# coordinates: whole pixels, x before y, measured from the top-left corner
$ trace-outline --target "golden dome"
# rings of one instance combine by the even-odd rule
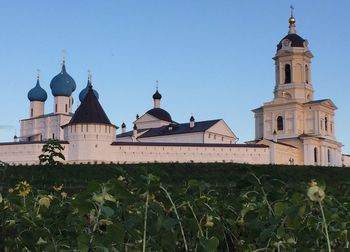
[[[289,23],[290,25],[295,24],[295,20],[296,21],[294,17],[295,16],[291,16],[289,19]]]

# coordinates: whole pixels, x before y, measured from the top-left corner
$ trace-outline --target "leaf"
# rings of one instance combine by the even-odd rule
[[[201,237],[200,240],[200,245],[204,248],[206,252],[212,252],[216,251],[219,244],[219,240],[215,237],[211,237],[210,239],[204,238],[206,237]]]
[[[107,238],[109,241],[116,242],[120,244],[124,243],[124,237],[125,233],[124,232],[124,228],[122,224],[117,223],[115,224],[114,224],[107,226]]]
[[[174,228],[177,223],[178,225],[178,220],[176,219],[171,218],[167,218],[163,221],[162,225],[163,223],[163,227],[167,230],[170,230]]]
[[[288,205],[283,202],[278,202],[274,204],[274,211],[277,216],[281,216],[284,212],[285,208],[286,209],[287,206]]]
[[[88,252],[89,250],[89,237],[87,235],[83,234],[81,235],[77,238],[78,244],[78,250],[81,252]]]
[[[111,208],[107,206],[102,206],[101,208],[102,212],[104,215],[105,216],[108,218],[112,216],[114,214],[114,210]]]

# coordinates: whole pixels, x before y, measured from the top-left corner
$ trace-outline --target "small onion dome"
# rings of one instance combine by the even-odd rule
[[[162,97],[162,95],[158,92],[158,88],[155,93],[153,95],[153,99],[158,99],[159,101]]]
[[[37,81],[36,86],[29,91],[27,96],[30,101],[38,101],[45,102],[47,99],[47,94],[45,90],[40,86],[39,79],[37,79]]]
[[[195,120],[195,119],[192,115],[190,118],[190,122],[194,122]]]
[[[123,122],[121,126],[121,128],[126,128],[126,124]]]
[[[63,60],[62,68],[61,72],[52,79],[50,83],[50,86],[53,96],[64,96],[68,97],[72,95],[73,91],[75,91],[76,87],[76,84],[74,80],[66,71],[65,63]]]
[[[90,86],[92,86],[90,79],[89,81],[88,79],[87,86],[80,92],[79,97],[80,102],[82,102],[83,101],[85,97],[88,92]],[[99,99],[99,95],[98,93],[94,88],[93,91],[97,99]]]
[[[137,128],[136,124],[134,124],[133,129],[133,130],[137,130]]]

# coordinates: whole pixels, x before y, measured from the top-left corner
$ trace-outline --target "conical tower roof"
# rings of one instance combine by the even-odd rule
[[[69,123],[69,125],[75,124],[79,124],[83,123],[85,124],[89,123],[98,124],[108,124],[112,125],[109,119],[98,100],[93,90],[92,86],[90,86],[88,91],[85,97],[78,108],[77,109]]]

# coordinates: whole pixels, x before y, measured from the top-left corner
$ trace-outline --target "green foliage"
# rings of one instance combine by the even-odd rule
[[[349,251],[350,206],[349,202],[350,190],[346,169],[331,168],[250,166],[221,164],[195,165],[176,164],[162,165],[151,165],[123,166],[110,165],[90,166],[64,166],[59,169],[40,167],[20,167],[24,174],[29,169],[26,180],[31,184],[32,192],[25,197],[19,196],[14,192],[8,192],[9,186],[5,184],[0,199],[0,244],[4,244],[0,251],[48,251],[230,251],[327,251],[328,243],[332,251]],[[12,176],[16,176],[18,167],[9,167],[5,172],[6,181],[13,181]],[[72,180],[81,183],[79,189],[72,187],[67,197],[62,191],[66,192]],[[65,178],[63,190],[57,185],[53,191],[52,186],[60,183]],[[46,171],[51,171],[41,178],[33,173],[42,174]],[[80,180],[75,180],[78,176],[73,177],[73,173],[80,174]],[[45,190],[40,189],[46,178]],[[317,180],[309,186],[312,177]],[[99,182],[91,181],[94,176]],[[102,172],[109,180],[102,177]],[[49,182],[52,177],[57,180]],[[18,178],[11,186],[16,185]]]
[[[48,166],[58,165],[62,164],[61,160],[65,160],[65,158],[62,152],[64,148],[57,139],[49,139],[42,149],[42,153],[39,157],[40,164],[43,165],[50,165]]]

